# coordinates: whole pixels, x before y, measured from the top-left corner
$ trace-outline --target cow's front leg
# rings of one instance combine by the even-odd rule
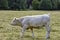
[[[25,30],[26,30],[27,26],[25,24],[22,29],[21,38],[23,38]]]
[[[50,37],[50,26],[48,25],[46,25],[46,31],[47,29],[46,38],[47,39],[51,38]]]
[[[30,29],[31,29],[32,34],[32,38],[34,38],[34,34],[32,26]]]
[[[23,38],[25,29],[24,26],[22,29],[21,38]]]

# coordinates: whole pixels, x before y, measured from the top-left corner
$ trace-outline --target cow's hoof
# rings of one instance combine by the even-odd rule
[[[50,37],[47,37],[47,39],[50,39]]]
[[[20,37],[23,38],[23,36]]]
[[[48,39],[50,39],[50,37],[45,38]]]

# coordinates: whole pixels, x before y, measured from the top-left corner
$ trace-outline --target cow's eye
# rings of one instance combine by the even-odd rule
[[[15,21],[16,20],[12,21],[15,22]]]

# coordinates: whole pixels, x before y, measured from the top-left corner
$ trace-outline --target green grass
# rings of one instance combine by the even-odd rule
[[[22,40],[20,37],[21,29],[21,27],[19,26],[14,26],[10,25],[11,20],[15,17],[19,17],[29,15],[39,15],[37,14],[41,15],[39,14],[45,14],[50,12],[51,14],[51,23],[50,24],[52,29],[51,30],[50,38],[51,37],[49,40],[60,40],[60,11],[0,11],[0,40]],[[46,33],[46,29],[44,28],[40,29],[34,29],[34,33],[35,37],[34,40],[47,40],[45,38]],[[23,40],[33,40],[32,38],[32,34],[30,30],[26,30],[26,32],[25,32]]]

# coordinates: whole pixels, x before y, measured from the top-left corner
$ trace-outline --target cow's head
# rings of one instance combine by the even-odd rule
[[[12,19],[14,20],[11,21],[11,25],[15,25],[13,26],[17,25],[17,21],[16,17]]]

